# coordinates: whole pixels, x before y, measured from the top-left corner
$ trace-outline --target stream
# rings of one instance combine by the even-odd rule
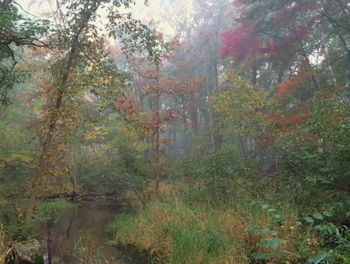
[[[111,264],[142,263],[146,263],[125,258],[119,249],[114,245],[108,243],[113,237],[108,233],[107,228],[108,222],[117,215],[125,211],[125,207],[119,202],[111,200],[95,200],[97,201],[82,202],[78,203],[74,209],[68,210],[63,213],[56,219],[47,226],[42,228],[40,235],[46,249],[46,258],[49,254],[53,264],[75,264],[79,263],[90,264],[98,264],[107,263]]]

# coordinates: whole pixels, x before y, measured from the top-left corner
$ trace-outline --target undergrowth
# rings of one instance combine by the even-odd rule
[[[246,198],[238,199],[229,199],[224,202],[215,202],[199,188],[186,187],[180,192],[169,194],[149,203],[135,214],[123,214],[116,217],[109,225],[109,231],[115,234],[115,240],[125,246],[135,247],[144,252],[148,252],[153,258],[153,263],[225,263],[246,264],[275,263],[296,264],[302,263],[313,264],[330,263],[334,264],[349,263],[350,250],[349,229],[330,224],[326,221],[332,215],[329,211],[317,212],[308,216],[301,217],[296,207],[289,203],[276,202],[271,204]]]
[[[293,261],[298,258],[295,247],[292,242],[296,236],[296,223],[297,219],[292,208],[284,206],[284,218],[273,209],[268,210],[262,205],[255,204],[248,200],[217,206],[202,202],[189,203],[184,194],[179,196],[171,196],[149,204],[135,215],[121,215],[109,224],[109,228],[116,236],[116,240],[125,245],[131,245],[151,253],[155,256],[154,262],[165,263],[251,263],[260,259],[273,258],[280,260]]]

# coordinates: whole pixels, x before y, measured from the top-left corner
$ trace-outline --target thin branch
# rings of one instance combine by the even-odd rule
[[[348,27],[344,25],[343,25],[340,23],[330,15],[325,12],[319,12],[319,14],[327,18],[330,23],[334,24],[339,27],[345,30],[349,33],[350,31],[350,27]]]

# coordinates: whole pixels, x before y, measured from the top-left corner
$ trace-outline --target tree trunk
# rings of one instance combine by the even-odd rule
[[[183,101],[182,112],[182,117],[184,132],[183,149],[184,153],[186,152],[189,147],[189,141],[188,137],[189,133],[189,129],[187,121],[186,106],[186,101],[185,97]]]
[[[51,240],[51,231],[52,221],[53,220],[49,219],[46,221],[47,233],[47,259],[48,257],[47,262],[48,260],[47,264],[52,264],[52,257]]]
[[[156,126],[155,133],[154,160],[154,171],[156,184],[155,187],[156,194],[158,197],[159,193],[160,175],[160,122],[160,98],[161,94],[159,85],[160,83],[159,77],[160,71],[160,67],[158,63],[157,66],[157,77],[156,81],[157,85],[157,89],[155,101],[156,107],[155,118]]]
[[[50,148],[56,128],[57,121],[59,120],[59,112],[61,108],[64,96],[70,73],[74,67],[75,61],[77,56],[79,52],[79,47],[80,43],[79,41],[80,37],[84,30],[88,25],[88,23],[91,17],[96,11],[100,4],[100,0],[88,10],[84,14],[79,28],[73,37],[72,41],[71,48],[68,54],[68,59],[59,81],[58,89],[55,101],[54,107],[49,116],[48,129],[43,143],[38,165],[38,173],[34,178],[32,182],[30,193],[29,203],[26,212],[26,223],[30,223],[31,221],[35,205],[36,196],[38,191],[37,186],[44,175],[46,174],[49,167],[49,162]]]
[[[257,66],[254,64],[252,67],[252,80],[251,80],[253,85],[255,86],[257,83]]]
[[[347,85],[348,94],[350,97],[350,48],[348,48],[348,46],[343,36],[339,34],[340,35],[338,35],[343,47],[346,52],[347,60],[347,73],[348,71],[347,82],[348,82]]]

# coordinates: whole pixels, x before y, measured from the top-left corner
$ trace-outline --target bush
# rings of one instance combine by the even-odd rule
[[[245,184],[249,184],[256,170],[257,165],[253,158],[244,156],[241,155],[239,150],[233,145],[228,145],[215,151],[208,151],[208,153],[197,155],[188,155],[183,158],[176,167],[174,171],[177,171],[177,176],[187,179],[191,179],[196,182],[200,182],[207,187],[206,191],[214,197],[222,200],[231,199],[239,180],[243,178],[245,179]]]
[[[332,190],[336,192],[343,191],[350,192],[350,175],[348,170],[350,163],[350,139],[349,141],[350,128],[349,103],[340,96],[336,96],[330,97],[320,93],[311,100],[308,104],[302,119],[291,128],[285,131],[275,142],[275,146],[284,157],[285,166],[293,176],[306,185],[303,186],[304,193],[311,189],[311,193],[316,189],[323,191],[328,191]]]
[[[128,190],[133,190],[143,188],[147,184],[149,176],[148,168],[143,165],[141,156],[139,151],[132,146],[124,142],[116,146],[115,149],[111,148],[103,150],[103,155],[95,156],[86,155],[84,162],[82,162],[79,169],[81,173],[80,183],[84,191],[90,192],[105,193],[118,191],[119,192],[124,192]]]

